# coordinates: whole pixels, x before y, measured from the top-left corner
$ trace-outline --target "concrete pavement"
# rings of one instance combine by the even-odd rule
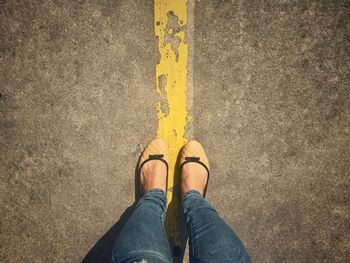
[[[193,91],[187,95],[189,111],[193,118],[189,135],[201,141],[206,148],[211,164],[212,172],[207,198],[243,240],[254,262],[344,262],[350,257],[349,212],[350,113],[349,64],[350,7],[347,1],[217,1],[201,0],[193,2],[193,31],[189,40]],[[160,61],[154,32],[153,1],[7,1],[0,2],[1,37],[0,114],[0,262],[81,262],[85,257],[87,262],[102,262],[109,252],[108,245],[130,214],[134,199],[134,171],[139,154],[148,141],[157,133],[155,65]]]

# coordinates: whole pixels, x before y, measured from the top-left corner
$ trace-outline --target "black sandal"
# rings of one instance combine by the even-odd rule
[[[138,167],[139,185],[139,192],[142,196],[143,195],[143,191],[140,178],[141,173],[141,169],[143,165],[152,160],[159,160],[165,163],[167,171],[166,181],[168,178],[168,146],[166,142],[162,139],[158,138],[151,141],[144,150],[140,158]]]
[[[208,174],[207,176],[207,180],[203,193],[203,195],[204,199],[206,195],[209,178],[210,171],[209,170],[209,162],[204,150],[202,146],[198,141],[192,140],[191,140],[182,147],[180,154],[180,170],[182,169],[183,165],[187,164],[185,163],[193,162],[201,164],[206,170]]]

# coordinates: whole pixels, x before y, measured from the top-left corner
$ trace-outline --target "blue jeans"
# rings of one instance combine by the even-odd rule
[[[150,262],[148,263],[172,262],[171,254],[164,228],[164,224],[166,205],[166,196],[165,192],[159,189],[153,189],[145,194],[140,200],[135,208],[135,210],[121,231],[113,247],[112,256],[112,262],[121,263]],[[212,206],[205,200],[199,192],[192,190],[185,194],[182,200],[182,206],[189,234],[190,262],[208,262],[213,263],[250,262],[249,256],[241,241],[233,231],[219,216]]]

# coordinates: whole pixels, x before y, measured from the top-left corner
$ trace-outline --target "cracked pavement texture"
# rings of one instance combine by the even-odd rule
[[[190,41],[193,46],[193,137],[204,144],[211,164],[211,175],[207,198],[241,238],[254,262],[344,262],[350,258],[350,209],[349,204],[350,174],[350,43],[350,5],[348,1],[274,1],[240,0],[235,1],[201,0],[194,3],[194,32]],[[134,201],[134,171],[139,154],[156,133],[157,123],[155,108],[155,65],[159,61],[153,26],[153,1],[131,1],[18,1],[6,0],[0,2],[1,39],[0,46],[1,73],[0,102],[0,259],[5,262],[79,262]]]

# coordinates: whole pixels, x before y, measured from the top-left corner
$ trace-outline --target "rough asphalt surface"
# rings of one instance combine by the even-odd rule
[[[254,262],[346,262],[350,257],[350,51],[350,1],[259,1],[245,0],[227,1],[201,0],[195,2],[193,42],[193,136],[205,145],[211,163],[212,171],[207,198],[222,216],[235,230],[246,246]],[[16,1],[0,1],[1,57],[0,91],[0,262],[82,262],[102,262],[109,253],[109,244],[129,215],[134,201],[134,171],[139,153],[156,132],[157,124],[155,109],[155,64],[159,61],[153,27],[153,1],[128,1]]]

